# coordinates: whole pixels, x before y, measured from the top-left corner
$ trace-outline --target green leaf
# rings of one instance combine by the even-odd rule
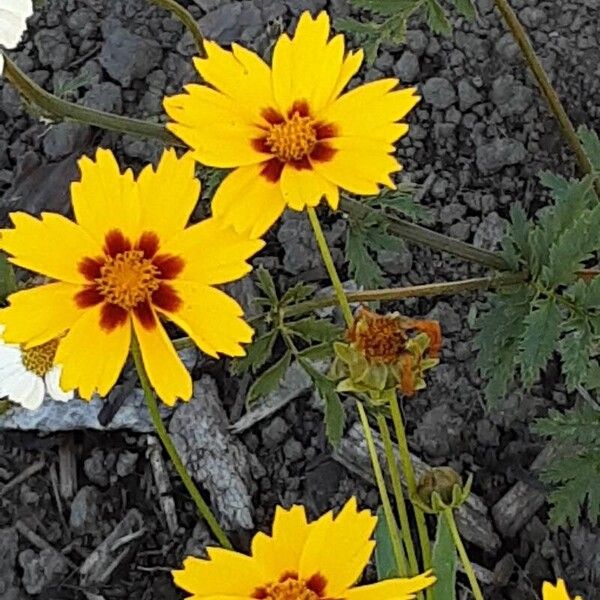
[[[432,552],[432,567],[437,579],[436,583],[433,589],[433,594],[434,600],[455,600],[456,592],[457,553],[447,521],[443,514],[439,514],[437,518],[436,536]]]
[[[449,36],[453,28],[447,18],[444,10],[436,0],[426,0],[427,18],[427,22],[429,27],[433,33]]]
[[[274,344],[278,335],[278,330],[272,330],[255,339],[252,344],[246,347],[246,356],[239,358],[232,362],[231,370],[233,374],[239,375],[251,369],[255,373],[265,364],[272,354]]]
[[[401,189],[400,186],[397,190],[385,191],[378,197],[369,202],[376,207],[378,205],[392,213],[411,218],[415,221],[430,224],[435,220],[431,210],[415,201],[412,195],[413,189]]]
[[[476,16],[476,10],[474,5],[471,0],[453,0],[457,10],[465,17],[472,22]]]
[[[280,301],[280,306],[286,306],[306,300],[312,296],[316,289],[316,286],[302,282],[299,282],[285,292]]]
[[[583,145],[584,151],[594,170],[600,171],[600,140],[596,132],[592,131],[584,125],[581,125],[578,129],[577,133]]]
[[[287,351],[276,363],[260,374],[249,389],[246,400],[247,405],[251,404],[259,398],[267,395],[275,390],[289,367],[291,359],[291,352]]]
[[[367,241],[364,229],[356,225],[351,224],[348,229],[346,241],[346,255],[348,262],[349,273],[356,282],[359,287],[364,287],[370,289],[381,287],[384,283],[383,273],[380,267],[377,263],[370,255],[367,248]]]
[[[521,204],[513,203],[510,210],[511,224],[509,231],[509,235],[527,264],[529,263],[531,254],[531,248],[529,238],[531,228],[525,212]]]
[[[588,375],[586,383],[586,388],[589,390],[595,390],[600,388],[600,365],[596,359],[591,364],[589,368]]]
[[[306,341],[331,342],[339,338],[344,329],[329,321],[312,317],[307,318],[287,324],[288,329]]]
[[[584,320],[580,327],[569,333],[560,341],[559,348],[562,360],[562,370],[566,377],[567,391],[571,392],[579,385],[587,380],[590,364],[590,357],[594,349],[594,339],[588,321]]]
[[[419,0],[351,0],[351,2],[356,8],[369,10],[374,12],[383,16],[393,16],[399,12],[413,9],[419,4]]]
[[[334,353],[332,343],[323,343],[308,347],[299,352],[299,356],[301,356],[309,360],[314,361],[321,361],[333,358]]]
[[[9,262],[5,253],[0,252],[0,302],[5,302],[7,297],[17,290],[17,286],[15,274],[12,264]]]
[[[268,270],[261,265],[256,270],[256,275],[258,279],[257,285],[261,289],[268,299],[272,306],[277,306],[279,301],[274,281]]]
[[[560,326],[562,318],[561,313],[554,299],[547,298],[538,302],[531,313],[525,318],[525,330],[520,346],[521,351],[519,358],[523,382],[526,387],[530,387],[538,376],[541,369],[545,367],[548,360],[557,347],[560,331]]]
[[[301,365],[311,378],[317,390],[325,405],[325,414],[326,436],[330,443],[334,446],[338,446],[343,434],[345,419],[345,414],[342,402],[336,390],[336,384],[324,375],[315,369],[313,365],[306,358],[299,356],[298,359]]]
[[[377,510],[377,524],[374,534],[374,538],[376,543],[375,550],[375,562],[378,581],[400,577],[397,567],[391,539],[390,532],[383,508],[380,506]]]

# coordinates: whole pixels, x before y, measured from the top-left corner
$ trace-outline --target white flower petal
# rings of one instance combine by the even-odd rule
[[[33,12],[32,0],[2,0],[0,7],[0,45],[10,49],[16,46],[19,42],[27,26],[26,20]]]
[[[39,388],[39,382],[42,384],[41,399],[37,405],[41,404],[44,395],[43,382],[41,378],[23,368],[23,371],[18,370],[12,373],[10,376],[3,380],[0,386],[0,392],[3,396],[7,396],[10,400],[23,406],[32,407],[38,396],[32,399],[32,395],[36,392],[36,388]]]
[[[33,384],[29,392],[18,401],[21,406],[29,410],[34,410],[40,408],[45,396],[45,389],[44,380],[38,376],[34,376]]]
[[[45,382],[48,394],[55,400],[65,402],[73,398],[74,394],[73,391],[63,391],[60,385],[60,377],[62,372],[62,368],[56,364],[45,376]]]
[[[25,368],[23,364],[19,362],[20,363],[12,364],[0,367],[0,397],[8,395],[14,388],[13,380],[29,373]]]
[[[0,368],[6,365],[20,363],[22,354],[20,348],[15,345],[5,344],[4,342],[0,342]]]

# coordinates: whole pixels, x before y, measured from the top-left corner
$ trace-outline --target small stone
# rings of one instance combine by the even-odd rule
[[[109,483],[109,472],[105,465],[105,459],[104,452],[99,448],[93,448],[91,455],[84,462],[83,468],[86,476],[92,483],[101,487],[106,487]]]
[[[457,97],[455,89],[447,79],[440,77],[429,78],[423,87],[423,93],[425,100],[435,108],[444,110],[449,107],[456,101]]]
[[[112,78],[120,82],[123,87],[128,87],[134,79],[143,79],[155,68],[159,65],[162,59],[162,51],[157,41],[145,38],[133,33],[119,25],[111,26],[106,23],[102,30],[108,31],[100,53],[99,59],[101,64]]]
[[[422,416],[416,428],[414,435],[415,440],[423,450],[433,457],[446,457],[455,451],[461,439],[464,426],[464,419],[453,411],[447,404],[442,404],[431,409]]]
[[[468,110],[477,103],[481,102],[482,98],[475,88],[466,80],[463,79],[458,82],[459,109],[463,112]]]
[[[494,211],[485,216],[478,227],[474,235],[473,243],[475,246],[489,250],[496,250],[499,246],[504,236],[506,228],[506,221],[503,219]]]
[[[500,432],[496,425],[495,425],[488,419],[485,418],[478,421],[477,426],[477,439],[480,444],[487,447],[498,447],[500,443]]]
[[[116,469],[117,475],[120,477],[125,477],[129,475],[134,472],[137,462],[138,458],[138,454],[133,452],[126,451],[120,453],[117,460]]]
[[[210,39],[216,40],[222,44],[230,44],[235,41],[251,41],[259,34],[263,27],[261,12],[251,0],[243,0],[239,2],[225,4],[208,13],[198,23],[203,33]]]
[[[519,141],[507,138],[498,138],[490,143],[485,143],[477,147],[476,152],[476,164],[480,171],[485,174],[491,174],[499,171],[506,166],[522,163],[526,157],[526,151],[524,145]]]
[[[406,247],[405,247],[399,251],[382,250],[377,253],[378,262],[386,272],[392,275],[400,275],[409,273],[411,271],[413,264],[413,253]]]
[[[406,44],[409,49],[418,56],[422,56],[426,50],[428,45],[428,41],[427,37],[423,31],[419,30],[408,30],[405,37],[406,39]]]
[[[261,432],[263,444],[268,448],[272,448],[280,444],[285,438],[289,430],[289,427],[285,420],[278,416],[276,416]]]
[[[507,116],[523,114],[528,109],[532,102],[533,98],[532,90],[522,84],[511,75],[503,75],[494,81],[491,94],[491,99],[496,105],[499,111],[502,116]]]
[[[419,78],[420,70],[419,62],[417,56],[412,52],[407,50],[402,55],[398,62],[395,64],[393,69],[395,74],[400,80],[402,82],[411,83],[415,81]]]
[[[23,570],[22,584],[28,594],[36,595],[42,592],[58,579],[68,573],[69,567],[64,557],[55,550],[51,548],[47,548],[38,553],[31,549],[26,549],[19,554],[19,562]]]
[[[123,111],[121,88],[112,82],[94,83],[84,95],[80,103],[87,107],[103,111],[119,114]]]
[[[522,22],[526,27],[533,29],[538,29],[539,27],[547,22],[547,16],[545,10],[539,7],[527,6],[520,11],[519,15]]]
[[[285,444],[283,449],[284,455],[288,461],[293,462],[300,460],[304,454],[304,450],[302,444],[297,440],[293,438],[289,438]]]
[[[459,332],[463,327],[462,319],[450,304],[444,301],[440,301],[436,305],[427,315],[427,319],[439,321],[443,335]]]
[[[72,122],[61,122],[51,126],[43,139],[43,146],[44,152],[50,160],[57,160],[75,152],[84,146],[90,134],[91,129],[87,126]]]
[[[69,62],[73,59],[75,52],[65,34],[62,28],[56,28],[54,29],[43,29],[37,32],[34,36],[34,40],[38,53],[39,60],[42,65],[51,67],[52,69],[57,70],[67,66]]]
[[[69,524],[72,530],[79,535],[96,532],[98,526],[99,509],[100,497],[98,490],[93,486],[85,486],[79,490],[72,502]]]
[[[502,59],[511,64],[516,63],[520,58],[520,51],[511,33],[507,32],[500,38],[496,44],[495,49]]]

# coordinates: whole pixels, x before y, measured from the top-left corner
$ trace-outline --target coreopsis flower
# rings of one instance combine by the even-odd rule
[[[209,548],[207,560],[190,557],[185,560],[183,569],[172,572],[175,583],[191,595],[190,599],[227,598],[269,600],[318,600],[334,599],[355,600],[407,600],[415,597],[415,593],[433,584],[436,579],[428,572],[412,578],[396,578],[369,585],[355,586],[374,549],[375,543],[371,538],[377,520],[368,510],[358,511],[355,499],[350,499],[335,519],[330,511],[312,523],[307,522],[304,507],[294,506],[288,510],[277,507],[271,536],[259,532],[253,539],[250,556],[219,548]]]
[[[254,53],[236,44],[229,51],[210,41],[205,43],[206,59],[195,58],[195,66],[207,85],[186,85],[186,93],[165,99],[164,106],[172,121],[167,128],[190,146],[196,159],[209,166],[236,169],[223,180],[212,201],[213,214],[223,217],[240,231],[250,228],[252,235],[260,236],[277,220],[286,207],[299,211],[317,205],[323,197],[334,210],[339,204],[339,188],[361,195],[378,194],[381,185],[396,187],[390,175],[402,168],[393,155],[395,142],[407,133],[408,125],[400,122],[419,101],[415,88],[398,89],[399,80],[391,78],[370,82],[344,94],[343,90],[359,69],[363,60],[363,50],[346,54],[343,34],[330,38],[330,18],[324,11],[313,19],[307,11],[301,15],[294,37],[282,34],[274,47],[271,67]]]
[[[148,376],[159,397],[170,406],[179,398],[189,400],[192,392],[191,378],[177,354],[160,319],[166,318],[185,331],[207,355],[244,356],[242,344],[251,341],[252,330],[243,318],[240,305],[214,286],[237,279],[252,270],[246,260],[263,246],[263,242],[237,233],[212,218],[185,228],[199,196],[200,183],[194,176],[194,160],[188,155],[178,159],[173,149],[164,152],[156,170],[147,165],[136,180],[129,169],[122,173],[111,151],[99,149],[94,160],[84,156],[79,162],[82,178],[71,186],[75,222],[57,214],[43,213],[40,219],[21,212],[10,214],[15,228],[1,231],[0,247],[11,255],[11,262],[56,281],[10,295],[8,308],[0,310],[0,324],[4,325],[3,339],[30,348],[61,336],[54,363],[62,365],[61,388],[77,390],[87,400],[96,392],[104,397],[116,381],[128,355],[133,331],[138,342]]]
[[[26,20],[32,15],[33,11],[32,0],[2,0],[0,3],[0,47],[11,49],[17,45],[27,27]],[[0,74],[2,73],[4,65],[4,59],[0,51]]]
[[[7,344],[0,339],[0,397],[6,397],[11,401],[31,410],[39,408],[43,401],[46,393],[54,400],[65,402],[73,397],[73,391],[64,392],[59,385],[61,367],[54,364],[54,360],[59,340],[54,338],[42,344],[28,348],[23,348],[18,345]]]
[[[583,600],[580,595],[573,598],[572,599],[568,592],[564,580],[558,578],[556,585],[554,585],[549,582],[544,582],[542,590],[543,600]]]

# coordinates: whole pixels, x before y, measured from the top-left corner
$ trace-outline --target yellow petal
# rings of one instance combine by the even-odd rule
[[[78,161],[81,172],[81,181],[71,183],[71,194],[76,221],[98,242],[103,246],[106,233],[116,228],[130,239],[136,238],[139,232],[140,208],[138,193],[131,170],[121,173],[115,158],[111,151],[99,148],[96,153],[95,161],[85,156]]]
[[[435,579],[430,572],[411,578],[386,580],[370,585],[356,587],[349,590],[345,593],[346,600],[412,600],[418,591],[425,589],[435,583]]]
[[[564,580],[558,578],[556,585],[554,585],[549,582],[544,582],[542,589],[543,600],[571,600],[565,584]],[[580,596],[578,596],[573,599],[576,600],[582,600]]]
[[[62,365],[61,385],[62,389],[78,389],[81,397],[89,400],[96,391],[102,397],[107,395],[116,382],[127,358],[130,343],[131,327],[129,317],[125,322],[108,332],[100,326],[100,313],[102,304],[86,309],[60,342],[54,363]]]
[[[245,350],[241,344],[247,344],[252,340],[253,330],[243,319],[243,310],[235,300],[220,290],[201,284],[175,280],[172,285],[182,301],[182,307],[176,312],[163,311],[174,323],[187,332],[199,348],[207,354],[217,358],[220,353],[230,356],[245,356]]]
[[[260,174],[265,165],[260,164],[238,168],[229,174],[220,185],[215,194],[212,201],[212,210],[214,216],[222,219],[224,223],[232,225],[236,231],[242,232],[247,231],[251,237],[258,237],[264,234],[277,220],[285,210],[285,203],[279,183],[269,181]]]
[[[80,260],[87,256],[93,257],[101,254],[101,246],[82,228],[75,223],[58,214],[50,213],[42,213],[40,220],[21,211],[10,215],[15,228],[2,230],[0,240],[0,248],[12,255],[10,261],[19,266],[52,278],[73,283],[85,283],[85,279],[78,267]]]
[[[407,128],[389,127],[404,118],[420,100],[415,88],[410,88],[399,90],[394,90],[398,83],[397,79],[383,79],[362,85],[343,95],[329,105],[317,117],[326,122],[335,124],[339,137],[357,136],[363,138],[379,139],[390,144],[406,133]]]
[[[166,242],[176,234],[184,229],[199,198],[200,190],[200,182],[195,176],[195,163],[190,153],[186,154],[179,159],[173,149],[164,151],[156,170],[150,165],[146,166],[139,175],[138,183],[141,207],[141,216],[140,231],[153,231],[158,234],[162,243]]]
[[[304,507],[296,505],[287,510],[279,506],[276,509],[271,536],[261,532],[255,535],[252,542],[252,557],[265,568],[266,581],[278,581],[282,574],[289,572],[299,572],[301,555],[312,525],[307,523]]]
[[[357,581],[368,562],[374,547],[374,543],[371,538],[377,519],[367,510],[358,512],[356,499],[352,497],[334,520],[330,512],[313,523],[309,536],[305,543],[300,562],[300,577],[307,579],[318,573],[326,580],[325,596],[332,598],[345,597],[347,589]]]
[[[205,560],[192,557],[185,558],[182,570],[176,570],[172,572],[175,584],[179,587],[199,598],[214,596],[220,597],[227,596],[249,598],[255,590],[266,583],[260,563],[247,556],[240,553],[224,549],[211,547],[207,549],[209,560]]]
[[[330,160],[321,162],[313,161],[313,169],[334,184],[353,193],[366,195],[379,193],[379,185],[381,184],[393,189],[395,185],[389,175],[402,169],[394,157],[387,153],[388,145],[384,143],[371,140],[362,140],[358,138],[334,138],[329,142],[337,151]]]
[[[206,41],[205,46],[207,59],[194,58],[194,64],[204,80],[220,92],[234,101],[249,123],[256,123],[263,109],[274,106],[274,102],[271,84],[271,71],[267,64],[256,54],[234,43],[231,51],[225,50],[213,41]]]
[[[255,163],[265,160],[268,155],[254,149],[252,141],[264,136],[264,132],[255,125],[263,120],[258,115],[252,123],[244,113],[241,102],[203,85],[192,84],[185,87],[186,93],[165,99],[164,104],[166,111],[175,122],[167,124],[167,128],[193,149],[195,158],[201,163],[222,168],[226,168]]]
[[[301,211],[307,206],[314,207],[318,205],[323,196],[326,196],[331,206],[336,209],[339,202],[339,192],[337,186],[333,184],[317,172],[311,169],[305,169],[299,170],[287,164],[282,173],[281,186],[283,197],[289,207],[294,210]]]
[[[331,100],[337,98],[352,78],[358,71],[364,59],[364,51],[360,48],[357,52],[349,52],[344,61],[335,86],[333,90]]]
[[[251,267],[246,261],[264,246],[264,241],[257,239],[251,238],[246,234],[237,233],[231,226],[225,226],[219,218],[210,218],[191,226],[174,238],[162,248],[161,252],[184,257],[185,265],[177,280],[193,281],[209,285],[225,283],[235,280],[250,272]]]
[[[154,313],[154,325],[150,327],[144,326],[134,314],[133,321],[134,331],[139,344],[144,365],[153,388],[160,399],[169,406],[173,406],[179,397],[186,402],[192,397],[192,381],[189,373],[183,364],[158,317]]]
[[[75,305],[74,298],[80,287],[60,282],[41,286],[17,292],[9,296],[8,300],[10,304],[7,308],[0,309],[0,324],[5,326],[2,336],[5,342],[34,346],[43,344],[61,335],[75,323],[83,312]]]
[[[273,54],[273,91],[280,110],[285,115],[296,100],[307,100],[312,112],[321,110],[333,97],[342,71],[344,48],[344,36],[337,36],[329,42],[330,26],[329,16],[323,11],[314,20],[307,10],[300,17],[294,36],[291,40],[286,34],[282,35],[277,42]]]

